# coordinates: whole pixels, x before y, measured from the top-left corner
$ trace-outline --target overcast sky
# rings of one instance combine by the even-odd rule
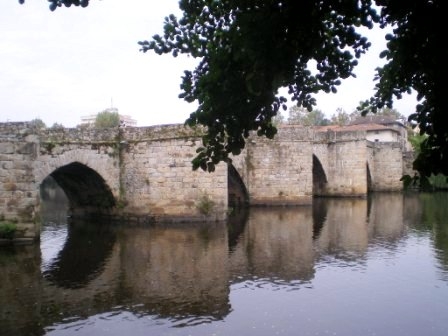
[[[88,8],[59,8],[54,12],[49,11],[46,0],[26,0],[25,5],[19,5],[17,0],[0,0],[0,122],[11,121],[22,121],[40,118],[49,126],[56,122],[70,128],[79,124],[81,116],[98,113],[111,106],[118,108],[120,114],[129,115],[136,119],[139,126],[173,123],[182,123],[196,107],[179,99],[181,77],[185,69],[193,69],[195,61],[184,57],[173,58],[169,55],[160,56],[139,51],[138,41],[148,39],[155,34],[162,33],[163,20],[169,13],[180,14],[177,0],[154,1],[150,0],[93,0]],[[317,107],[329,116],[341,107],[348,112],[354,111],[360,100],[368,98],[372,94],[374,68],[380,64],[377,56],[384,47],[383,32],[369,35],[374,45],[356,70],[358,78],[346,80],[336,95],[318,95]],[[415,99],[404,99],[395,106],[400,113],[408,115],[414,111]]]

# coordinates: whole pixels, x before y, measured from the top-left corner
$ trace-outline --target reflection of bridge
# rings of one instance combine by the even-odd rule
[[[4,271],[0,273],[0,300],[8,304],[0,304],[0,319],[0,329],[8,335],[32,335],[38,330],[108,313],[127,311],[139,316],[152,315],[162,319],[169,318],[173,324],[184,322],[189,317],[198,317],[201,321],[224,319],[231,311],[230,284],[242,283],[246,280],[262,279],[267,283],[277,283],[298,289],[305,283],[313,281],[319,259],[329,254],[362,265],[371,241],[380,236],[392,243],[387,248],[392,252],[405,232],[405,223],[419,221],[411,215],[412,211],[421,212],[413,201],[409,205],[401,194],[382,194],[372,199],[322,199],[311,207],[287,208],[252,208],[248,217],[228,227],[225,223],[203,223],[184,225],[136,226],[128,227],[75,222],[70,226],[67,240],[54,262],[42,275],[40,268],[40,251],[37,245],[24,246],[22,251],[1,265]]]
[[[157,220],[183,220],[225,219],[229,204],[244,202],[252,204],[311,204],[313,195],[332,196],[365,196],[369,190],[401,190],[402,150],[397,143],[371,143],[366,140],[364,132],[315,132],[311,129],[297,126],[281,128],[274,141],[255,137],[248,141],[245,150],[228,165],[220,164],[213,174],[191,170],[191,161],[200,142],[200,134],[179,125],[100,130],[64,129],[35,130],[26,123],[0,123],[0,213],[7,219],[19,220],[22,235],[29,238],[38,237],[39,231],[34,224],[39,203],[39,186],[46,177],[52,176],[67,194],[73,214],[95,211],[104,211],[123,214],[148,215]],[[209,213],[204,214],[210,205],[214,206]]]

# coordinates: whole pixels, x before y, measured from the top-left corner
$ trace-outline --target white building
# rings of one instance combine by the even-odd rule
[[[403,124],[402,127],[398,125],[388,125],[388,126],[375,123],[364,123],[360,124],[342,126],[333,125],[325,126],[318,126],[317,129],[319,131],[334,130],[332,131],[366,131],[366,140],[373,142],[399,142],[404,150],[411,150],[411,146],[407,140],[407,131]]]
[[[408,130],[403,121],[401,120],[397,120],[393,117],[380,115],[368,115],[363,117],[358,118],[350,124],[350,127],[357,127],[364,128],[367,133],[366,137],[368,141],[379,142],[400,142],[403,147],[401,148],[408,150],[413,150],[408,140]]]

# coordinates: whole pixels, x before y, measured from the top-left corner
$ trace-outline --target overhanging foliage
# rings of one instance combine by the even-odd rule
[[[317,104],[313,96],[320,91],[335,92],[342,79],[352,76],[358,59],[371,45],[360,32],[359,27],[371,28],[377,23],[381,28],[390,27],[394,30],[387,37],[387,49],[380,55],[387,61],[384,66],[377,69],[375,94],[362,105],[363,111],[394,107],[392,102],[413,90],[417,91],[418,101],[415,113],[410,115],[409,121],[419,126],[421,133],[428,136],[413,166],[424,177],[432,173],[448,175],[448,135],[446,106],[444,94],[448,54],[441,15],[446,12],[446,2],[439,0],[394,1],[390,0],[346,0],[342,1],[326,0],[180,0],[179,5],[183,12],[181,19],[170,14],[165,20],[163,34],[154,36],[151,40],[140,42],[141,50],[176,56],[182,52],[200,60],[199,65],[193,70],[185,71],[182,81],[180,97],[189,102],[197,101],[199,108],[185,121],[189,126],[204,125],[207,131],[202,140],[203,144],[193,162],[193,167],[213,171],[217,162],[230,160],[228,155],[240,153],[250,132],[271,138],[277,133],[271,119],[285,106],[287,99],[277,94],[279,88],[286,86],[293,101],[309,110]],[[90,0],[49,0],[51,10],[63,5],[87,6]]]

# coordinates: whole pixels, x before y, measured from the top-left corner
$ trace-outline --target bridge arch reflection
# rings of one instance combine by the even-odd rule
[[[67,238],[63,247],[59,252],[56,258],[51,262],[43,273],[44,278],[59,288],[75,289],[85,287],[94,279],[101,275],[112,253],[116,240],[116,236],[112,227],[106,223],[98,223],[82,222],[80,223],[71,223],[68,226]]]

